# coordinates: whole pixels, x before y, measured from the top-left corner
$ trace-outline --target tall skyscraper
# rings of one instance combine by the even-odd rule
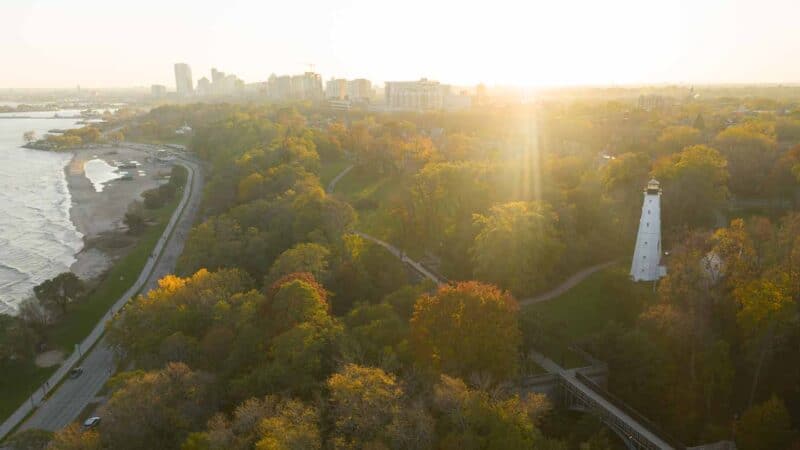
[[[634,281],[654,281],[666,275],[666,268],[660,264],[661,256],[660,205],[661,190],[659,181],[651,178],[644,192],[644,200],[632,263],[630,275]]]
[[[191,69],[189,65],[185,63],[176,63],[174,67],[176,82],[176,88],[178,96],[190,96],[193,92],[193,83]]]

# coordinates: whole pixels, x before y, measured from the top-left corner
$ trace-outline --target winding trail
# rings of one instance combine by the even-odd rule
[[[351,164],[334,177],[329,183],[326,188],[326,193],[333,194],[336,184],[356,166]]]
[[[571,289],[594,273],[609,267],[615,264],[617,260],[613,260],[588,267],[574,274],[562,283],[549,291],[534,297],[522,299],[519,302],[520,306],[526,306],[550,300],[559,296],[560,296]]]
[[[427,269],[421,264],[413,260],[404,253],[392,245],[371,235],[358,231],[354,231],[353,234],[354,234],[371,241],[383,247],[403,262],[411,267],[423,276],[431,280],[438,285],[448,284],[442,280]]]
[[[75,420],[80,413],[95,397],[116,368],[112,350],[104,340],[106,322],[137,294],[155,287],[159,279],[173,270],[175,263],[183,248],[185,239],[199,209],[204,178],[199,163],[192,159],[181,158],[177,163],[187,168],[188,176],[181,200],[154,249],[153,256],[148,260],[136,281],[111,307],[90,333],[47,381],[41,386],[13,413],[0,426],[0,440],[21,423],[21,429],[38,428],[55,431]],[[81,363],[85,373],[74,379],[66,378],[67,373],[85,356]]]
[[[640,445],[644,448],[673,449],[672,445],[668,443],[657,433],[647,427],[605,398],[591,387],[578,379],[575,369],[565,370],[554,362],[543,355],[534,351],[532,355],[538,364],[548,372],[556,375],[562,379],[574,397],[583,399],[583,404],[589,405],[593,409],[601,411],[601,419],[615,432],[622,431],[621,437],[626,440],[629,448]],[[591,275],[615,264],[617,260],[612,260],[585,268],[574,274],[558,286],[538,296],[520,300],[520,307],[550,300],[563,294]],[[393,245],[363,232],[352,232],[383,247],[395,256],[421,274],[439,285],[447,284],[423,266],[410,258]],[[332,193],[336,183],[352,169],[351,165],[335,177],[328,186],[328,193]]]
[[[519,302],[520,306],[526,306],[550,300],[563,294],[571,289],[594,273],[609,267],[616,263],[616,260],[611,260],[588,267],[579,271],[572,275],[562,283],[549,291],[534,297],[522,299]],[[383,247],[406,264],[425,277],[433,281],[438,285],[446,284],[446,282],[425,268],[424,266],[410,258],[394,246],[382,240],[363,232],[357,231],[352,232]],[[326,188],[327,193],[332,194],[337,183],[353,169],[355,165],[349,165],[333,178]]]

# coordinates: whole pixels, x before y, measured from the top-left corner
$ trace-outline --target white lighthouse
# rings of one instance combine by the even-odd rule
[[[660,201],[661,192],[660,183],[654,179],[650,179],[644,192],[644,199],[631,268],[630,276],[635,281],[655,281],[666,274],[666,268],[660,265],[661,257]]]

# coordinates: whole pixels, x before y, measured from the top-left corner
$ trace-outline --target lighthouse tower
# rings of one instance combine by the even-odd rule
[[[666,268],[660,265],[661,257],[660,201],[661,192],[660,183],[654,179],[650,179],[644,192],[644,199],[641,216],[631,268],[630,276],[635,281],[655,281],[666,274]]]

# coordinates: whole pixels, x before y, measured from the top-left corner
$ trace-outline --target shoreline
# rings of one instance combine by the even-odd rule
[[[164,182],[163,173],[168,173],[169,167],[158,165],[153,157],[141,149],[124,144],[117,146],[110,145],[86,147],[70,150],[72,157],[64,168],[64,172],[70,199],[69,217],[76,229],[83,237],[83,248],[74,255],[75,260],[69,270],[85,281],[94,281],[112,267],[116,260],[126,254],[137,239],[127,234],[123,221],[124,215],[133,202],[142,200],[141,194],[150,189],[157,187]],[[104,183],[102,191],[97,192],[84,170],[85,163],[94,159],[100,159],[111,165],[123,161],[137,160],[141,165],[136,169],[127,170],[133,175],[131,179],[125,180],[118,178]]]

